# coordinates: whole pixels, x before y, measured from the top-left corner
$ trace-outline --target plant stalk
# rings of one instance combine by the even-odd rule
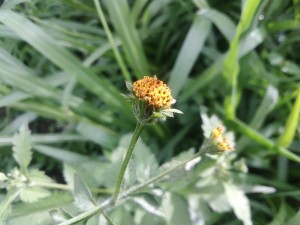
[[[119,174],[117,182],[115,191],[113,195],[112,202],[112,204],[113,206],[118,198],[121,188],[121,187],[124,177],[125,172],[131,157],[136,144],[139,137],[145,125],[145,124],[139,121],[138,121],[132,137],[130,144],[128,149],[124,160]]]

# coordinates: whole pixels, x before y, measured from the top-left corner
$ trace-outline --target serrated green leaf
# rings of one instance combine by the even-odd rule
[[[67,220],[72,218],[72,216],[63,210],[61,209],[55,209],[50,211],[49,212],[49,213],[54,222],[57,224],[61,223]]]
[[[165,218],[167,222],[168,225],[176,225],[191,224],[190,216],[189,214],[187,202],[184,198],[176,194],[166,193],[162,204],[165,214]]]
[[[233,184],[228,182],[224,182],[223,185],[225,189],[225,193],[228,201],[232,208],[236,216],[242,221],[244,225],[252,225],[253,223],[252,224],[250,205],[249,201],[244,192],[244,191],[237,186]]]
[[[13,144],[13,152],[14,152],[13,156],[20,166],[22,172],[25,173],[29,164],[30,164],[31,159],[32,155],[31,148],[31,138],[30,134],[31,134],[30,130],[28,128],[27,124],[23,124],[25,125],[22,125],[17,134],[15,134]]]
[[[80,211],[85,212],[90,210],[94,208],[95,206],[95,204],[90,191],[89,189],[82,179],[76,174],[74,174],[74,186],[73,195],[75,200],[75,204]]]
[[[35,183],[50,183],[54,181],[49,177],[46,175],[44,171],[41,171],[37,169],[31,169],[28,173],[28,180],[29,178],[30,182]]]
[[[24,188],[20,194],[20,199],[24,202],[28,202],[30,203],[38,201],[40,199],[47,197],[51,195],[50,191],[47,190],[47,189],[39,187],[26,187],[25,190]]]

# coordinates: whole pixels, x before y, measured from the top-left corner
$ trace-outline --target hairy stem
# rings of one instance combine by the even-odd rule
[[[138,121],[128,149],[124,160],[119,174],[117,182],[115,191],[113,195],[112,202],[112,204],[114,204],[118,198],[123,180],[125,172],[134,149],[138,139],[145,125],[143,123],[139,122]]]

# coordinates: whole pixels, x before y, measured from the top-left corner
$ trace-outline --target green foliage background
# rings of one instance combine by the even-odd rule
[[[0,171],[9,172],[16,164],[12,157],[13,135],[26,120],[32,132],[33,159],[32,166],[41,169],[58,182],[64,182],[62,170],[69,171],[64,167],[86,159],[97,158],[101,160],[106,156],[117,155],[117,149],[126,134],[133,131],[135,123],[130,106],[119,93],[127,93],[124,80],[133,81],[146,75],[156,75],[169,85],[177,102],[175,106],[185,113],[163,123],[148,127],[141,137],[147,148],[159,164],[170,161],[173,157],[192,148],[198,149],[203,141],[200,112],[206,107],[208,114],[216,114],[236,136],[236,152],[239,158],[244,158],[250,170],[245,179],[250,183],[274,187],[277,191],[272,194],[249,194],[253,224],[300,224],[299,209],[300,204],[299,177],[300,148],[299,133],[300,90],[299,86],[300,70],[299,66],[300,0],[275,1],[259,0],[238,1],[204,0],[94,0],[5,0],[0,9],[0,136],[1,153]],[[100,162],[88,163],[81,175],[89,187],[112,188],[114,179],[98,183],[84,175],[87,171],[100,171],[96,176],[117,177],[120,162],[116,159],[104,173]],[[54,192],[54,197],[44,201],[44,210],[57,208],[72,201],[69,194]],[[233,214],[212,213],[206,224],[240,224]],[[41,207],[18,204],[12,221],[20,216],[29,217]],[[175,201],[184,208],[186,201],[179,196],[169,196],[170,201]],[[111,218],[120,218],[127,213],[115,211]],[[152,216],[144,215],[144,224],[151,224]],[[286,222],[294,216],[294,220]]]

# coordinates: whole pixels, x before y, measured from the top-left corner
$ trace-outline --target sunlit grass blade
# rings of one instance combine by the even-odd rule
[[[249,28],[251,24],[256,11],[260,3],[260,0],[248,0],[244,6],[241,18],[236,30],[234,37],[230,44],[230,47],[225,59],[224,64],[224,70],[223,75],[227,82],[229,88],[229,92],[225,100],[225,105],[226,115],[230,118],[235,118],[235,111],[238,103],[237,100],[237,91],[239,68],[238,56],[239,52],[239,44],[241,35]]]
[[[240,132],[245,135],[249,138],[265,147],[275,154],[279,154],[287,158],[296,162],[300,163],[300,156],[297,155],[291,152],[284,148],[277,145],[276,143],[269,139],[265,137],[241,121],[235,118],[236,119],[232,119],[228,122]]]
[[[169,85],[172,91],[172,95],[175,99],[183,87],[203,47],[211,28],[211,22],[201,15],[197,15],[187,35],[178,55],[170,76]]]
[[[299,122],[300,106],[300,88],[298,88],[298,95],[289,116],[288,116],[284,130],[278,141],[278,145],[279,145],[282,147],[289,147],[294,139]]]

